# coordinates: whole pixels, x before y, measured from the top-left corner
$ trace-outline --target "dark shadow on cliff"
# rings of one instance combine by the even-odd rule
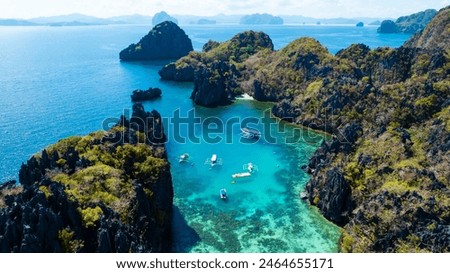
[[[173,207],[172,232],[172,237],[173,241],[172,248],[172,252],[177,253],[185,253],[190,251],[193,246],[197,244],[200,240],[198,233],[192,228],[188,224],[184,217],[181,213],[178,207],[174,206]]]

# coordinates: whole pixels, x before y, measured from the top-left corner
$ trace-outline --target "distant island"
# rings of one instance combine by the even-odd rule
[[[178,24],[178,20],[175,18],[171,16],[167,13],[164,11],[160,11],[162,12],[157,13],[153,16],[152,23],[153,25],[157,25],[165,21],[170,21],[176,24]]]
[[[0,19],[0,26],[35,26],[39,24],[37,24],[26,20],[14,19]]]
[[[59,26],[78,26],[101,25],[124,24],[151,24],[155,25],[164,21],[171,21],[181,25],[186,24],[197,24],[202,25],[206,24],[210,25],[215,24],[238,24],[243,17],[242,15],[227,15],[221,14],[207,17],[192,15],[184,15],[178,14],[174,15],[170,15],[166,12],[162,11],[153,16],[137,14],[116,16],[105,18],[101,18],[77,13],[64,15],[45,17],[41,17],[29,19],[20,19],[16,18],[10,19],[0,19],[0,25],[9,26],[46,26],[50,25]],[[255,22],[262,22],[262,24],[280,23],[280,17],[283,24],[315,24],[319,21],[324,24],[339,24],[354,25],[360,22],[378,22],[377,26],[381,23],[380,18],[361,17],[355,18],[319,18],[307,17],[299,15],[285,15],[275,16],[268,14],[270,16],[266,18],[265,14],[259,14],[260,19],[256,18],[254,24],[259,24]],[[245,16],[253,17],[255,14]]]
[[[261,14],[257,13],[257,14],[248,15],[244,16],[240,19],[240,24],[249,25],[267,24],[276,25],[282,25],[284,22],[282,18],[277,16],[275,16],[265,13]]]
[[[201,18],[203,19],[199,19],[197,22],[197,24],[202,25],[212,25],[218,23],[214,20],[207,19]]]
[[[363,22],[359,22],[355,25],[358,27],[364,27],[364,23]]]
[[[381,21],[379,20],[375,20],[377,21],[372,21],[372,22],[368,24],[372,26],[377,26],[381,25]]]
[[[437,11],[433,9],[429,9],[424,11],[413,14],[407,16],[403,16],[397,19],[395,22],[391,20],[387,20],[383,21],[378,29],[378,33],[406,33],[413,34],[423,30],[430,21],[436,15]]]

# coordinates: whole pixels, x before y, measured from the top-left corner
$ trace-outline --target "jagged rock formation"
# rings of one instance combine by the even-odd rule
[[[251,56],[258,52],[266,50],[273,51],[273,44],[270,38],[264,33],[251,31],[247,31],[236,35],[228,41],[221,43],[210,41],[203,47],[203,53],[192,52],[187,56],[173,63],[166,65],[159,73],[162,79],[180,81],[194,81],[194,90],[191,96],[195,103],[205,106],[210,107],[227,104],[237,95],[243,92],[233,80],[241,76],[238,68],[238,64],[242,63]]]
[[[139,90],[134,90],[131,96],[132,101],[135,102],[150,100],[153,100],[157,98],[161,97],[162,92],[161,89],[157,88],[150,88],[146,90],[142,90],[138,89]]]
[[[409,15],[410,16],[404,16],[400,17],[394,22],[391,20],[386,20],[382,22],[380,28],[378,28],[378,32],[383,33],[399,33],[397,32],[414,34],[424,29],[434,16],[436,15],[437,11],[433,9],[429,9],[424,11]]]
[[[30,158],[27,163],[22,165],[19,175],[20,185],[9,183],[0,186],[0,252],[165,252],[170,250],[171,243],[170,234],[173,192],[170,170],[163,144],[165,140],[160,116],[157,111],[145,112],[141,104],[134,104],[131,120],[121,117],[116,126],[105,132],[97,132],[84,137],[74,137],[62,140]]]
[[[126,61],[152,60],[173,59],[177,59],[186,55],[193,50],[192,42],[185,32],[174,23],[170,21],[166,21],[157,25],[145,36],[136,44],[132,44],[127,48],[120,52],[120,59]]]
[[[162,11],[155,14],[152,19],[152,24],[155,26],[166,21],[170,21],[176,24],[178,24],[178,20],[175,18],[171,16],[167,13],[164,11]]]
[[[438,13],[423,32],[399,48],[377,48],[372,50],[363,44],[355,44],[333,55],[316,40],[309,38],[300,38],[279,51],[267,49],[261,50],[239,62],[227,62],[236,67],[236,72],[222,73],[230,68],[224,60],[229,60],[229,56],[208,53],[218,51],[213,43],[210,52],[199,54],[202,58],[208,57],[208,63],[219,73],[195,73],[198,89],[192,94],[208,100],[201,103],[214,103],[208,92],[200,92],[202,84],[213,90],[213,96],[224,96],[231,93],[217,91],[229,88],[252,95],[256,99],[278,102],[273,108],[273,114],[283,119],[332,134],[332,138],[323,143],[305,168],[311,175],[306,194],[311,204],[317,206],[325,217],[342,226],[344,231],[341,241],[341,252],[446,252],[450,251],[450,89],[450,60],[448,43],[449,35],[449,7]],[[199,58],[190,57],[176,61],[177,65],[184,64],[200,68],[204,62]]]

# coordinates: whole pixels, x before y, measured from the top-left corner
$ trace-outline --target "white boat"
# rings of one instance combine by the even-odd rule
[[[250,177],[251,175],[251,173],[249,172],[243,172],[241,173],[236,173],[232,175],[232,178],[241,178]]]
[[[261,137],[261,133],[258,130],[245,127],[243,128],[241,128],[241,135],[243,138],[252,139],[259,139]]]
[[[210,157],[212,158],[208,158],[205,160],[205,164],[209,164],[212,168],[213,167],[217,165],[222,165],[223,163],[223,162],[222,158],[218,158],[217,154],[214,154]]]
[[[189,154],[185,153],[179,156],[179,163],[187,162],[189,159]]]
[[[225,188],[222,188],[220,191],[220,198],[223,199],[227,199],[227,192]]]

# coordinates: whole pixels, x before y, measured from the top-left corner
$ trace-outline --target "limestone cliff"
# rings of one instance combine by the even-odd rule
[[[160,116],[157,111],[145,112],[141,104],[134,104],[131,120],[122,117],[114,127],[107,131],[101,131],[82,137],[73,137],[62,140],[30,158],[20,169],[19,178],[20,186],[12,182],[0,186],[0,252],[170,252],[171,240],[171,222],[173,191],[169,164],[167,160],[164,144],[165,139]]]
[[[177,26],[174,22],[166,21],[157,25],[145,36],[136,44],[132,44],[120,52],[120,59],[126,61],[164,60],[165,59],[177,59],[186,55],[193,50],[192,42],[182,29]]]

